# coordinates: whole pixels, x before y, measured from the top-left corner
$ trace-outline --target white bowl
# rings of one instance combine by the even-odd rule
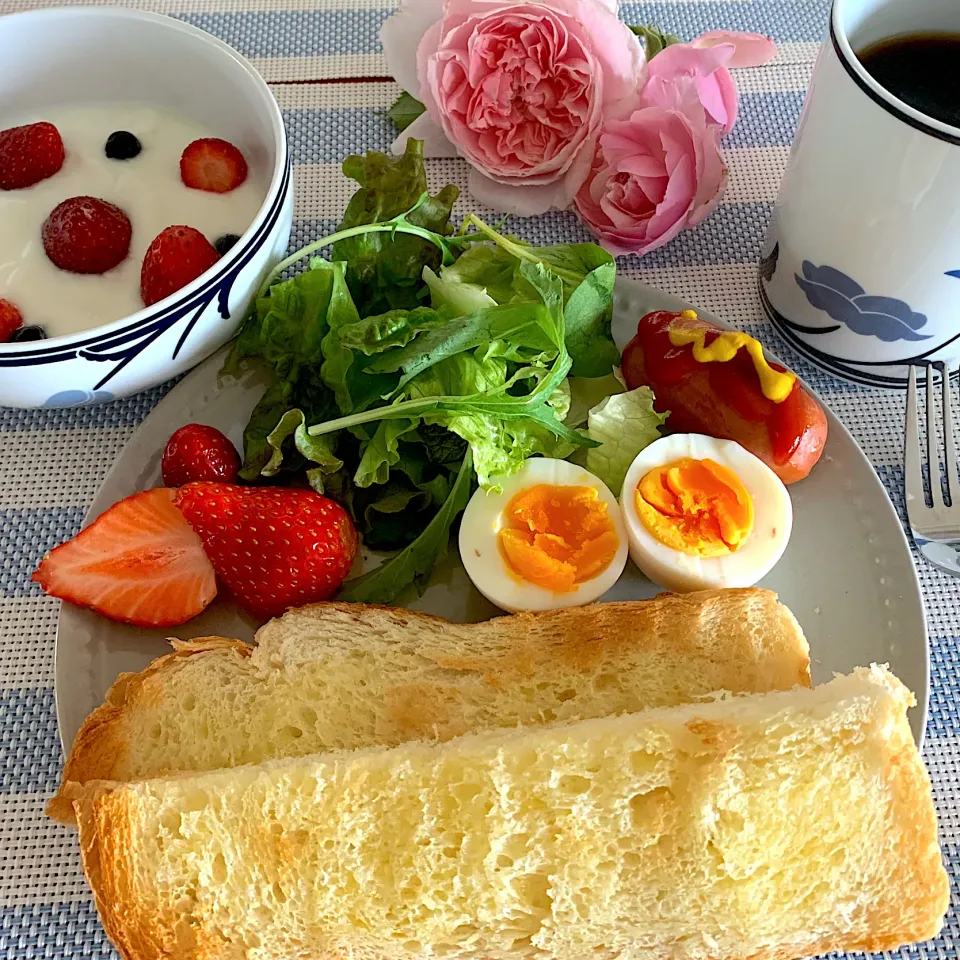
[[[279,109],[264,80],[246,60],[224,43],[191,26],[163,16],[121,9],[72,7],[49,9],[0,17],[0,87],[4,109],[43,118],[44,109],[80,104],[126,103],[159,106],[198,121],[239,146],[251,164],[273,172],[266,197],[252,224],[226,256],[199,278],[166,299],[122,319],[80,332],[29,343],[0,345],[0,405],[25,408],[73,406],[127,396],[156,385],[191,368],[225,343],[235,332],[268,270],[286,252],[292,227],[293,183],[286,134]]]

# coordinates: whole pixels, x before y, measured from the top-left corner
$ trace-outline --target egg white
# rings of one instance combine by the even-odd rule
[[[462,515],[459,537],[461,559],[473,584],[490,602],[508,612],[549,610],[586,604],[597,600],[614,585],[625,567],[628,549],[627,533],[617,500],[607,486],[597,477],[583,468],[563,460],[548,458],[530,458],[520,470],[503,481],[501,494],[477,490]],[[538,484],[593,487],[597,491],[599,500],[607,505],[607,512],[620,543],[611,562],[597,577],[577,585],[572,592],[558,593],[523,580],[510,570],[499,548],[499,532],[505,524],[504,511],[512,499],[523,490]]]
[[[702,589],[748,587],[758,582],[776,565],[787,546],[792,528],[792,503],[786,487],[768,466],[736,442],[697,434],[676,434],[659,439],[642,451],[634,460],[625,478],[620,501],[627,532],[631,559],[649,579],[670,590],[684,592]],[[719,557],[700,557],[682,553],[658,541],[644,524],[635,505],[636,487],[649,471],[687,457],[700,460],[709,458],[731,470],[739,479],[753,500],[754,520],[752,531],[735,552]]]

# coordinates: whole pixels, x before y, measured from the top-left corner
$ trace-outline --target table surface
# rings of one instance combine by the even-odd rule
[[[58,605],[28,579],[45,551],[77,532],[86,509],[117,453],[170,385],[127,400],[54,412],[0,409],[0,958],[115,957],[100,927],[81,869],[74,833],[44,818],[44,802],[56,788],[62,760],[54,709],[54,641]],[[620,258],[619,272],[669,290],[758,336],[811,382],[855,434],[877,470],[902,517],[902,395],[843,384],[814,370],[787,347],[764,321],[755,290],[756,263],[828,14],[828,0],[661,0],[622,6],[627,22],[657,24],[688,39],[712,27],[757,31],[772,36],[781,47],[777,60],[759,69],[736,71],[742,101],[739,123],[724,143],[731,181],[721,207],[701,226],[647,256]],[[400,92],[387,75],[378,39],[379,24],[391,13],[390,0],[137,0],[123,4],[173,15],[217,35],[248,56],[272,86],[287,123],[294,155],[297,202],[293,243],[296,248],[333,228],[352,190],[338,166],[348,153],[387,148],[393,134],[383,111]],[[960,670],[960,594],[957,582],[921,565],[931,639],[932,694],[925,757],[933,780],[943,849],[952,876],[960,870]],[[511,229],[536,242],[566,242],[589,239],[571,213],[555,213],[532,220],[511,222]],[[940,939],[902,952],[906,956],[955,956],[960,937],[958,918],[952,911]],[[464,162],[431,161],[431,185],[467,182]],[[0,0],[0,14],[65,2]],[[464,193],[459,210],[478,209]]]

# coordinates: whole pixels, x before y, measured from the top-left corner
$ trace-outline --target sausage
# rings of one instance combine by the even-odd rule
[[[730,360],[705,362],[694,357],[694,343],[675,345],[670,338],[670,330],[697,334],[707,347],[725,332],[689,311],[680,313],[657,311],[640,318],[637,334],[623,350],[621,368],[628,390],[647,385],[654,393],[657,412],[669,412],[667,425],[672,432],[700,433],[736,441],[768,465],[786,485],[805,478],[821,456],[827,437],[827,421],[822,407],[797,381],[790,383],[767,372],[764,374],[778,380],[787,397],[778,403],[764,394],[757,366],[748,349],[738,348]],[[781,366],[763,361],[761,365],[779,373],[789,373]]]

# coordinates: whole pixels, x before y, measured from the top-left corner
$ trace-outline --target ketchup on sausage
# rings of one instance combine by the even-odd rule
[[[804,478],[820,458],[827,435],[826,416],[817,401],[780,365],[767,363],[756,341],[742,334],[726,333],[724,341],[716,343],[726,332],[688,312],[657,311],[640,318],[637,334],[622,353],[622,373],[629,390],[645,385],[653,390],[657,412],[671,412],[667,424],[672,432],[700,433],[736,441],[767,464],[786,485]]]

